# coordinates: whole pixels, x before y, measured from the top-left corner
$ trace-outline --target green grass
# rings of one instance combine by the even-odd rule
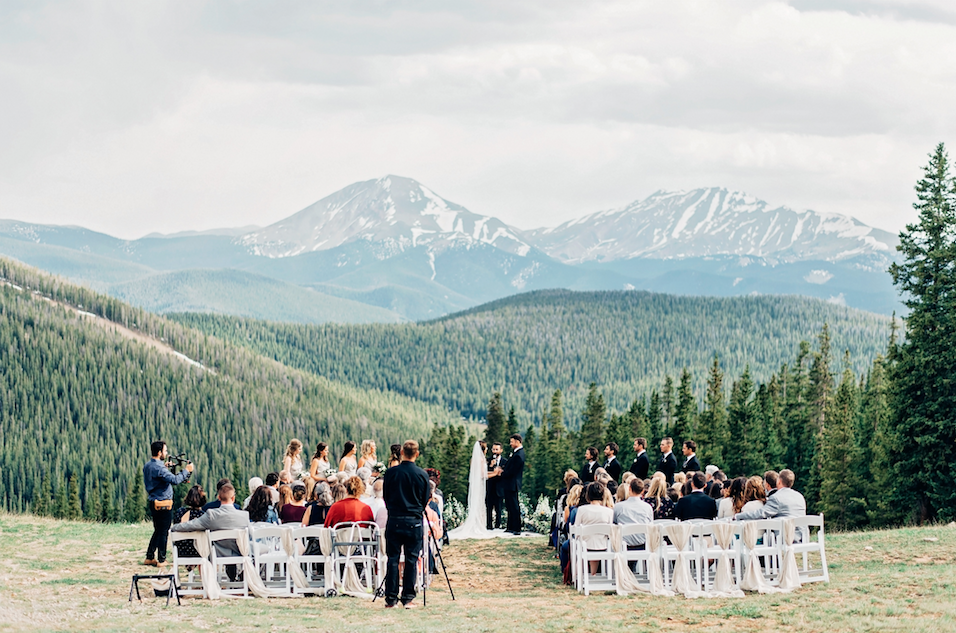
[[[441,577],[428,593],[428,607],[414,611],[384,610],[380,602],[373,604],[349,598],[256,599],[213,602],[190,599],[166,609],[163,600],[147,597],[143,603],[127,602],[131,574],[145,570],[139,564],[152,529],[147,525],[100,525],[0,514],[0,631],[101,631],[264,630],[281,632],[374,630],[394,632],[449,631],[608,633],[644,631],[817,631],[831,633],[874,631],[956,631],[956,527],[945,526],[827,535],[832,583],[808,585],[791,594],[698,600],[593,594],[586,598],[561,585],[556,563],[540,539],[452,543],[444,552],[457,600],[452,602]]]

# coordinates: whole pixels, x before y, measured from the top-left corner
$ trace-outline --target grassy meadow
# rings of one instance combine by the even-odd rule
[[[956,525],[827,535],[831,583],[808,585],[791,594],[698,600],[593,594],[587,598],[561,585],[557,565],[541,538],[452,543],[444,552],[457,600],[452,602],[441,577],[428,593],[428,606],[414,610],[385,610],[381,600],[373,604],[353,598],[248,599],[213,602],[185,598],[182,606],[165,607],[165,600],[146,596],[143,603],[127,602],[131,575],[149,569],[139,565],[152,529],[148,524],[107,525],[0,514],[0,631],[306,631],[415,631],[564,632],[599,631],[604,633],[670,630],[695,631],[824,631],[831,633],[863,631],[956,631]]]

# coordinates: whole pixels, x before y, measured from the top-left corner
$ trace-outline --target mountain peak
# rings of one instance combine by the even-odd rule
[[[389,174],[380,178],[352,184],[324,198],[293,215],[258,231],[243,236],[240,241],[256,254],[271,257],[287,257],[309,252],[330,249],[355,240],[365,240],[382,245],[384,256],[426,243],[433,250],[455,244],[468,246],[479,243],[486,243],[511,253],[524,255],[531,249],[512,229],[496,218],[475,214],[458,204],[445,199],[414,179]]]
[[[862,255],[874,255],[881,259],[889,258],[895,245],[895,236],[843,215],[818,213],[811,210],[797,211],[785,206],[775,207],[747,193],[718,187],[710,187],[681,191],[657,191],[646,198],[617,209],[602,211],[568,222],[557,227],[530,231],[527,238],[548,254],[568,263],[648,257],[660,259],[724,255],[742,255],[766,258],[772,261],[791,261],[811,259],[835,261]]]

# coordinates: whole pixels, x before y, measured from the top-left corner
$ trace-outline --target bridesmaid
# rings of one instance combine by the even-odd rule
[[[287,448],[283,462],[283,470],[289,471],[292,481],[299,479],[303,471],[304,467],[301,456],[303,445],[298,439],[292,439]]]
[[[312,480],[316,482],[323,482],[327,481],[326,473],[331,467],[329,460],[329,448],[327,444],[323,442],[318,442],[315,452],[311,460],[309,474]]]
[[[378,464],[376,452],[376,443],[372,440],[364,440],[361,445],[361,456],[358,461],[357,466],[358,468],[367,467],[372,471],[372,476],[375,477],[379,475],[375,470]]]
[[[358,467],[356,457],[356,447],[355,443],[351,441],[347,441],[344,446],[344,449],[339,464],[338,470],[345,473],[350,476],[355,475]]]

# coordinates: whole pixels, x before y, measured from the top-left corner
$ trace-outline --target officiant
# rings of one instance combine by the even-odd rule
[[[499,468],[503,468],[507,460],[503,455],[503,446],[499,441],[492,444],[492,455],[488,461],[488,477],[485,497],[486,507],[486,529],[501,529],[504,500],[503,492],[501,488],[501,479],[496,472]],[[494,522],[492,517],[494,512]]]

